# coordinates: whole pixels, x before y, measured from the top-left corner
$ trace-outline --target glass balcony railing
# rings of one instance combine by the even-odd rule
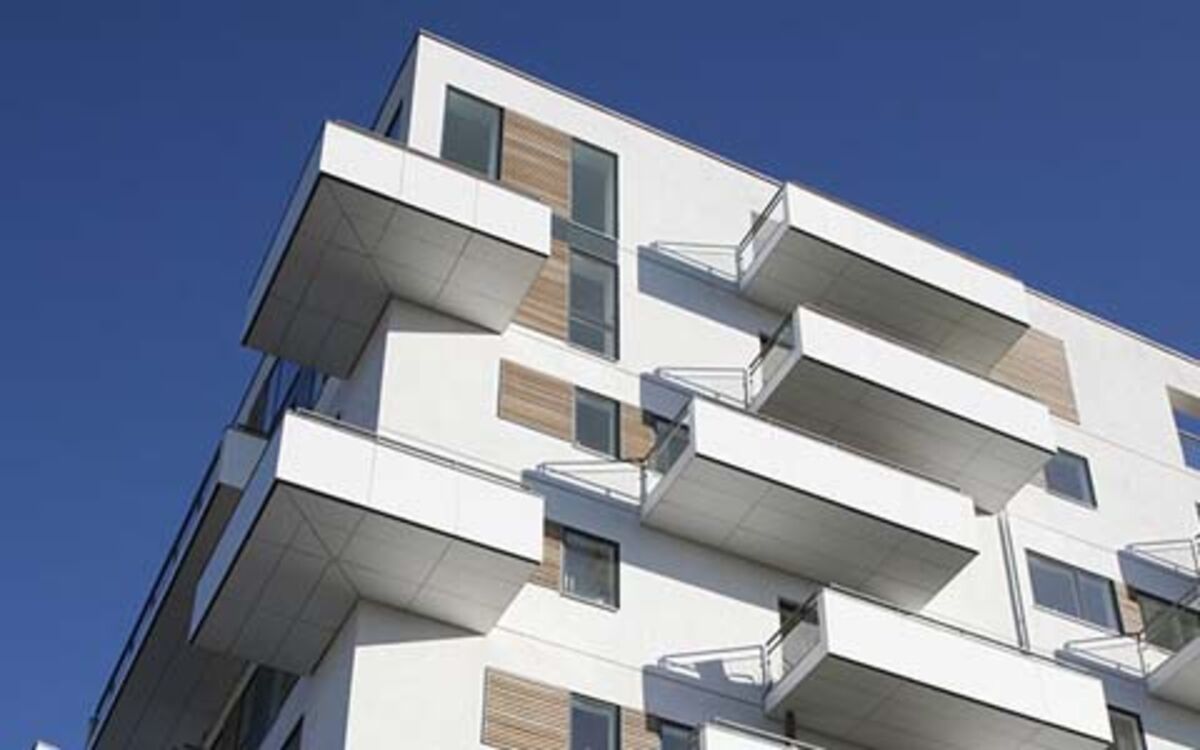
[[[748,232],[736,249],[736,263],[739,278],[745,275],[757,259],[774,246],[782,234],[787,231],[790,225],[786,195],[786,184],[778,190],[764,210],[756,219]]]

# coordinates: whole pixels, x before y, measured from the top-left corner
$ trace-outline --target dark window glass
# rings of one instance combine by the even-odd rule
[[[569,315],[569,337],[571,342],[606,356],[615,358],[617,347],[617,266],[578,250],[572,249],[569,262],[570,268],[569,291],[570,308]]]
[[[1185,465],[1191,468],[1200,470],[1200,418],[1176,409],[1173,413],[1181,445]]]
[[[582,389],[576,389],[574,422],[575,442],[579,445],[615,458],[619,456],[619,405],[616,401]]]
[[[608,236],[615,237],[617,233],[617,162],[615,155],[576,140],[572,147],[571,182],[571,220],[577,223]]]
[[[266,667],[259,667],[233,706],[218,737],[213,746],[215,750],[256,750],[272,726],[297,680],[296,676]],[[293,731],[298,741],[299,728]],[[285,750],[294,750],[290,746]]]
[[[618,709],[613,705],[573,695],[571,703],[570,728],[570,750],[615,750],[619,747],[618,726]]]
[[[564,530],[562,541],[563,547],[562,588],[564,592],[576,598],[614,608],[618,606],[618,548],[614,543],[572,530]]]
[[[693,750],[693,729],[682,725],[664,721],[659,722],[660,750]]]
[[[1134,715],[1111,709],[1109,715],[1114,742],[1109,746],[1110,750],[1145,750],[1145,745],[1139,718]]]
[[[442,139],[442,158],[494,179],[499,176],[500,153],[501,109],[455,89],[447,89]]]
[[[1081,456],[1061,450],[1044,466],[1044,474],[1047,487],[1052,493],[1077,503],[1091,507],[1095,506],[1094,494],[1087,460]]]
[[[1118,631],[1115,597],[1111,582],[1104,578],[1049,559],[1042,556],[1030,553],[1028,559],[1034,599],[1038,604],[1058,612],[1083,620],[1112,631]]]

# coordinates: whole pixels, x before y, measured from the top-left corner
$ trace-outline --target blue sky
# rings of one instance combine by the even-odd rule
[[[236,344],[248,285],[316,129],[325,117],[368,122],[415,29],[421,25],[764,171],[805,182],[912,226],[1012,271],[1034,286],[1193,354],[1200,350],[1196,320],[1200,152],[1200,5],[1191,0],[1138,4],[1107,2],[1003,3],[781,2],[774,5],[604,2],[576,8],[561,4],[429,2],[126,3],[8,3],[0,12],[0,218],[3,241],[0,289],[1,392],[9,398],[0,465],[5,480],[0,509],[0,747],[22,748],[39,736],[78,749],[87,717],[160,563],[220,429],[230,416],[256,356]]]

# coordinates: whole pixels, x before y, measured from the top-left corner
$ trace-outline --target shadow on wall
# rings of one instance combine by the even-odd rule
[[[694,262],[688,262],[672,244],[640,245],[637,254],[638,264],[637,269],[638,289],[641,293],[751,335],[772,331],[780,315],[764,310],[740,297],[735,277],[705,269]],[[728,252],[730,259],[734,255],[731,247]]]

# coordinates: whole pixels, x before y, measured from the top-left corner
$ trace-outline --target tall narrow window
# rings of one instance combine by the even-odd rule
[[[616,401],[583,389],[576,388],[574,424],[575,442],[579,445],[615,458],[620,456],[619,423],[619,405]]]
[[[617,270],[616,265],[574,248],[570,255],[569,297],[570,301],[569,322],[569,338],[574,343],[608,357],[615,357],[617,346]]]
[[[571,221],[610,237],[617,236],[617,161],[615,155],[579,141],[574,141],[572,145],[571,180]]]
[[[1034,553],[1028,553],[1028,561],[1034,599],[1037,604],[1060,613],[1085,621],[1114,632],[1119,630],[1115,597],[1111,581],[1105,578],[1050,559]]]
[[[614,705],[579,696],[572,696],[570,719],[570,750],[616,750],[619,746],[618,716],[619,710]]]
[[[1044,476],[1047,488],[1051,493],[1080,505],[1095,507],[1095,497],[1088,463],[1085,457],[1060,449],[1056,454],[1044,467]]]
[[[448,88],[446,97],[442,139],[442,158],[489,177],[497,178],[499,174],[501,126],[501,110],[497,107],[453,88]]]
[[[1200,417],[1194,416],[1177,408],[1173,413],[1185,465],[1193,469],[1200,470]]]
[[[562,565],[562,592],[578,599],[614,608],[619,605],[618,576],[619,565],[617,544],[572,529],[564,529],[562,537],[563,560]]]
[[[1145,744],[1139,716],[1110,708],[1109,712],[1110,724],[1114,740],[1110,746],[1110,750],[1145,750]]]

